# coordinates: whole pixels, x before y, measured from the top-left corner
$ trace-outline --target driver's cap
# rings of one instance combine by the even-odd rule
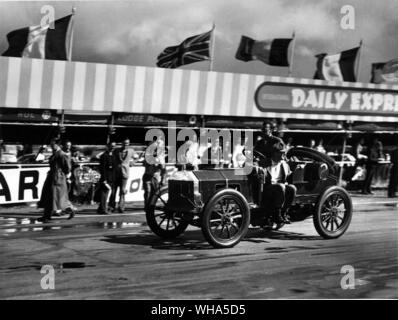
[[[272,146],[271,150],[271,154],[278,152],[282,153],[286,153],[287,151],[286,145],[285,144],[282,139],[278,138],[278,142],[277,140]]]

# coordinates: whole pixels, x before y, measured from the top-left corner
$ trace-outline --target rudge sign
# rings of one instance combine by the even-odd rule
[[[260,111],[267,112],[271,111],[280,112],[291,112],[297,111],[305,113],[324,113],[370,115],[398,116],[398,90],[364,89],[360,88],[329,86],[319,86],[296,84],[265,82],[257,90],[255,96],[255,102]]]

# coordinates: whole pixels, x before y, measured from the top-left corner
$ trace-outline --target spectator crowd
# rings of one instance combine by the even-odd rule
[[[99,204],[98,213],[105,214],[117,211],[122,214],[125,210],[125,198],[128,180],[131,168],[139,159],[143,160],[145,171],[142,178],[145,208],[149,205],[150,195],[164,183],[166,170],[167,156],[167,150],[164,139],[155,137],[147,146],[144,153],[140,156],[130,145],[130,139],[125,137],[119,148],[114,140],[108,143],[105,151],[99,155],[99,178],[93,190],[93,197]],[[21,145],[7,145],[0,139],[0,159],[2,163],[18,163],[18,156],[24,151],[28,161],[38,163],[49,162],[50,170],[43,188],[42,198],[38,204],[44,208],[44,214],[41,220],[45,221],[50,220],[53,215],[62,215],[62,211],[69,211],[72,219],[76,210],[70,200],[76,200],[77,183],[73,173],[81,161],[88,160],[72,144],[70,140],[62,142],[54,138],[50,146],[44,145],[40,146],[36,154]],[[330,150],[324,143],[323,139],[309,139],[308,147],[344,162],[346,158],[354,160],[356,170],[350,179],[355,180],[361,175],[363,181],[361,190],[363,194],[372,194],[372,182],[380,164],[386,162],[391,163],[389,172],[388,187],[387,193],[388,197],[395,197],[398,183],[398,143],[395,139],[395,147],[388,153],[384,152],[383,144],[379,139],[373,138],[370,144],[366,144],[364,138],[360,137],[351,150],[351,154],[338,154],[337,150]],[[216,168],[236,168],[243,167],[248,156],[251,156],[253,149],[248,143],[248,137],[241,139],[232,146],[229,140],[223,143],[221,136],[206,143],[198,143],[197,136],[186,137],[184,142],[176,154],[176,166],[181,169],[196,170],[200,168],[205,164],[209,164]],[[291,136],[284,143],[287,151],[294,146],[294,141]],[[271,124],[268,129],[272,130]]]

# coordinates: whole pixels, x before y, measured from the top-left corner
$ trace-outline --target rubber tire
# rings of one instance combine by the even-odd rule
[[[250,211],[249,204],[241,193],[233,189],[223,189],[217,193],[209,200],[204,209],[202,215],[202,223],[201,227],[203,235],[210,245],[216,248],[229,248],[234,246],[239,243],[242,238],[246,235],[249,227],[250,221]],[[209,224],[212,212],[212,209],[221,198],[226,196],[232,197],[240,207],[242,214],[242,218],[243,220],[241,228],[233,238],[228,240],[223,240],[215,238],[211,232]]]
[[[166,230],[160,227],[157,222],[155,216],[155,205],[157,201],[158,197],[168,193],[168,188],[164,187],[158,192],[152,195],[149,208],[146,211],[146,219],[147,223],[151,230],[153,232],[160,237],[166,239],[173,239],[177,237],[185,231],[189,224],[188,222],[181,222],[175,229],[171,230]]]
[[[346,190],[338,186],[334,186],[329,188],[320,196],[316,205],[313,217],[313,221],[315,228],[319,235],[326,239],[334,239],[338,238],[344,234],[347,230],[350,224],[352,218],[353,208],[352,201],[350,196]],[[321,209],[326,200],[332,195],[338,193],[343,199],[346,210],[345,216],[345,220],[342,225],[338,230],[334,231],[330,231],[325,229],[322,224],[321,219]]]

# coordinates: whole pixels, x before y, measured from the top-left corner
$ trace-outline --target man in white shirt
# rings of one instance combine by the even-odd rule
[[[133,164],[132,160],[136,160],[138,158],[138,154],[131,148],[129,148],[130,143],[130,139],[126,137],[122,142],[122,146],[119,148],[114,150],[113,154],[114,160],[114,170],[115,180],[113,185],[113,189],[110,201],[111,212],[115,210],[115,196],[119,188],[119,197],[118,212],[123,214],[125,206],[125,196],[127,193],[127,183],[129,176],[130,172],[130,168]]]
[[[144,163],[145,171],[143,177],[144,201],[145,211],[149,207],[152,196],[159,188],[163,183],[165,172],[165,146],[162,138],[154,136],[152,143],[150,143],[145,152],[145,159]]]
[[[280,138],[271,148],[271,158],[266,167],[265,166],[266,172],[263,194],[263,201],[262,205],[267,208],[270,208],[273,219],[277,224],[284,223],[290,223],[290,221],[286,214],[287,211],[293,202],[297,190],[295,186],[287,183],[287,179],[291,173],[290,167],[283,159],[286,149],[285,145]]]
[[[189,170],[191,169],[196,170],[198,169],[199,159],[199,152],[198,154],[199,145],[197,142],[196,134],[195,136],[185,138],[185,142],[180,148],[177,155],[178,163],[183,166],[187,169]]]

